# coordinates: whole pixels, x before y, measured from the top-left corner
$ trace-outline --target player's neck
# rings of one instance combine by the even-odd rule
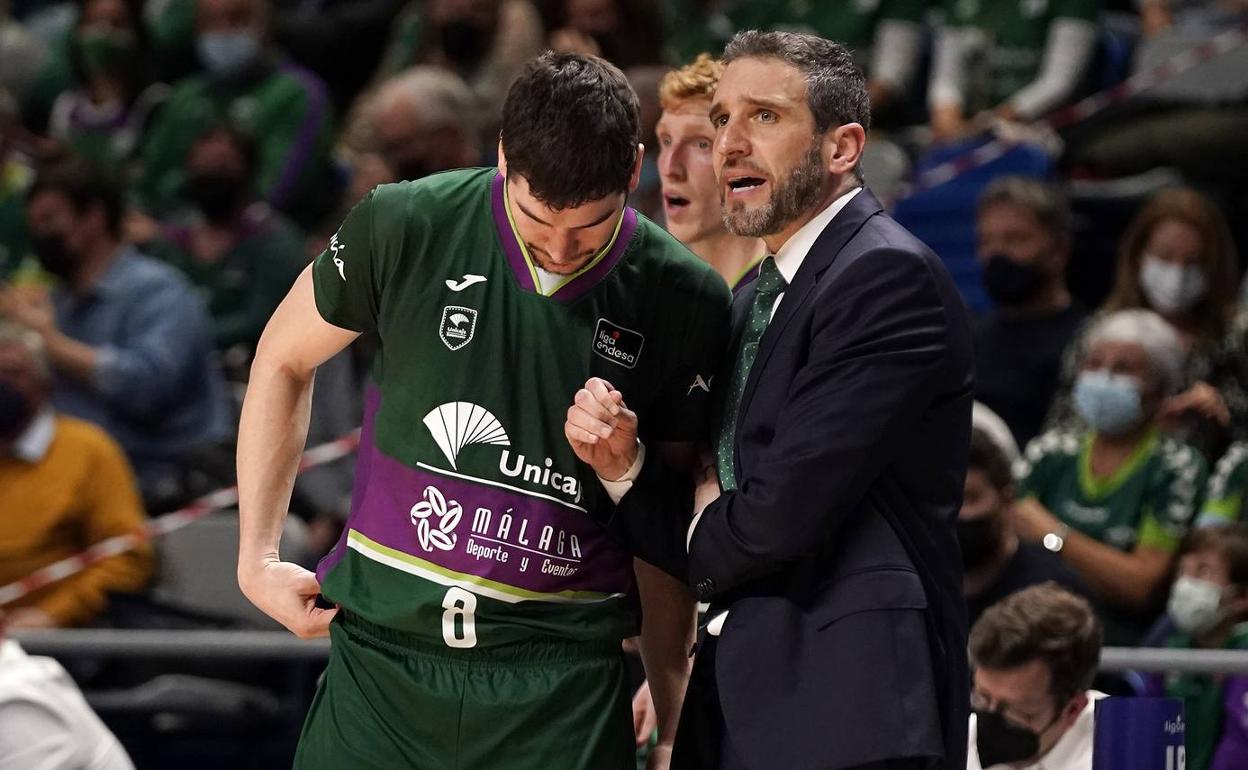
[[[754,260],[766,253],[766,248],[761,239],[738,236],[725,230],[705,238],[687,244],[691,251],[718,272],[730,287],[737,281]]]

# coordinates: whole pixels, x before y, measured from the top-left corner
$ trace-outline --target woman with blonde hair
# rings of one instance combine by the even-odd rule
[[[1231,439],[1248,435],[1248,393],[1245,389],[1243,371],[1248,353],[1248,321],[1237,309],[1237,258],[1227,221],[1212,200],[1193,189],[1180,187],[1160,191],[1139,211],[1121,241],[1115,283],[1103,307],[1067,349],[1060,385],[1049,414],[1048,426],[1077,424],[1079,420],[1070,397],[1086,346],[1086,331],[1105,313],[1131,309],[1152,310],[1161,316],[1177,331],[1186,351],[1181,391],[1167,400],[1160,415],[1163,426],[1212,457]]]

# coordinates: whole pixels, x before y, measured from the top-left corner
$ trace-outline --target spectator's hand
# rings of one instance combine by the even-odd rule
[[[611,481],[619,479],[627,473],[638,456],[637,417],[624,403],[622,394],[608,382],[600,378],[591,378],[575,396],[573,405],[569,408],[565,425],[565,436],[579,459],[591,466],[600,478]]]
[[[1204,381],[1196,383],[1186,391],[1167,399],[1163,405],[1160,417],[1163,422],[1169,423],[1189,413],[1194,413],[1225,428],[1230,425],[1230,412],[1219,391]]]
[[[330,623],[339,609],[322,609],[315,606],[315,601],[320,592],[320,586],[314,574],[298,565],[273,559],[255,567],[239,566],[239,585],[245,596],[258,608],[302,639],[328,636]]]
[[[27,606],[15,609],[6,613],[4,623],[6,630],[29,630],[57,628],[59,624],[46,612],[36,607]]]
[[[971,135],[975,130],[973,124],[964,117],[960,108],[956,106],[935,107],[932,112],[930,125],[933,141],[938,143],[945,142],[953,142]]]
[[[56,330],[54,309],[49,295],[45,292],[36,292],[26,291],[8,284],[0,284],[0,317],[30,329],[45,337]]]
[[[1046,534],[1052,533],[1061,528],[1061,522],[1047,508],[1034,498],[1029,497],[1016,501],[1012,509],[1013,517],[1016,531],[1020,539],[1029,542],[1040,542]]]
[[[651,693],[648,681],[644,681],[636,692],[632,701],[632,707],[635,743],[638,748],[645,746],[657,727],[657,714]]]
[[[567,53],[576,53],[597,56],[602,56],[600,47],[592,37],[572,27],[565,27],[551,33],[549,40],[550,48],[556,52]]]
[[[1173,24],[1173,17],[1166,0],[1146,0],[1140,11],[1141,29],[1145,38],[1152,38],[1171,28]]]

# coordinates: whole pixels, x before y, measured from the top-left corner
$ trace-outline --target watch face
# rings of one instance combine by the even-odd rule
[[[1042,545],[1048,550],[1055,553],[1061,550],[1064,544],[1064,538],[1056,533],[1047,533],[1042,540]]]

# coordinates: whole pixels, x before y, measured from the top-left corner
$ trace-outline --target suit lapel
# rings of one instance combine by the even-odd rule
[[[761,341],[759,351],[747,379],[738,416],[738,428],[752,398],[761,372],[765,367],[789,323],[808,300],[816,287],[817,279],[833,262],[847,243],[870,218],[884,209],[869,189],[863,188],[832,220],[817,239],[804,259],[767,328]],[[734,335],[735,331],[736,311],[734,307]],[[749,291],[751,301],[754,294]]]

